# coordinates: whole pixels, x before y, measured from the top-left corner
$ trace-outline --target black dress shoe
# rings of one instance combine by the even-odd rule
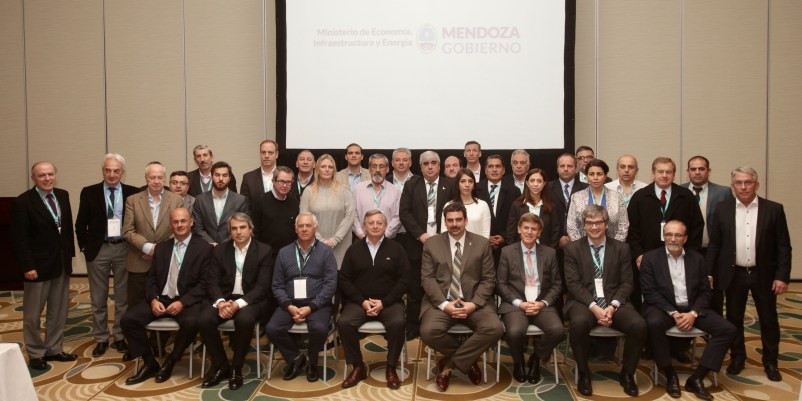
[[[229,390],[237,390],[243,386],[243,378],[241,368],[232,368],[231,375],[229,379]]]
[[[316,382],[319,378],[317,366],[310,363],[307,365],[306,374],[306,378],[308,382]]]
[[[593,393],[592,389],[590,373],[588,372],[579,372],[578,375],[579,376],[578,381],[577,389],[579,393],[585,396],[591,396]]]
[[[63,352],[56,354],[43,357],[45,361],[49,361],[68,362],[77,360],[77,355],[75,354],[71,354],[64,352]]]
[[[110,344],[110,348],[116,349],[118,352],[123,353],[128,351],[127,342],[123,339],[124,340],[118,340]]]
[[[106,353],[107,348],[108,350],[109,343],[107,342],[98,342],[92,352],[92,356],[95,357],[99,357]]]
[[[289,364],[287,371],[283,376],[283,380],[292,380],[296,378],[304,368],[306,365],[306,359],[304,355],[300,355]]]
[[[517,382],[522,383],[526,382],[527,377],[525,369],[523,364],[521,363],[514,363],[513,372],[513,377]]]
[[[713,395],[708,392],[705,387],[702,379],[697,379],[692,376],[686,381],[685,387],[686,391],[692,392],[695,396],[703,400],[713,400]]]
[[[540,370],[540,359],[535,352],[530,357],[528,363],[527,381],[532,384],[535,384],[540,381],[541,377]]]
[[[681,398],[681,390],[679,380],[677,374],[673,374],[666,377],[666,392],[670,397],[675,398]]]
[[[132,385],[140,383],[150,378],[155,376],[160,369],[159,363],[155,362],[152,364],[146,364],[133,376],[128,378],[125,383],[127,385]]]
[[[727,368],[727,373],[737,375],[744,369],[745,363],[745,357],[741,356],[732,356],[729,364]]]
[[[29,360],[29,365],[31,369],[40,370],[46,370],[48,367],[48,365],[44,358],[33,358]]]
[[[131,361],[135,359],[130,353],[131,352],[125,352],[121,358],[123,362],[127,362]]]
[[[220,383],[223,379],[228,377],[230,373],[230,367],[228,367],[210,371],[204,379],[201,385],[202,388],[208,388],[216,386]]]
[[[162,383],[166,381],[171,377],[174,366],[176,361],[171,355],[164,361],[164,364],[158,372],[155,377],[155,383]]]
[[[634,379],[634,375],[628,374],[621,372],[619,382],[623,389],[626,394],[634,397],[638,397],[639,390],[636,384]]]
[[[776,364],[773,363],[769,363],[764,365],[764,370],[768,379],[772,381],[777,382],[782,381],[782,377],[780,373]]]

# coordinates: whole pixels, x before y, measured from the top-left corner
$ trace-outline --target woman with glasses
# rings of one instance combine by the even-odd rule
[[[589,185],[587,189],[574,193],[572,196],[567,218],[567,229],[570,240],[574,241],[583,237],[586,233],[582,218],[582,212],[589,205],[598,205],[607,210],[609,217],[609,222],[606,235],[620,241],[626,241],[629,225],[627,210],[622,195],[616,191],[605,187],[609,167],[605,162],[599,159],[593,159],[586,164],[586,174]]]

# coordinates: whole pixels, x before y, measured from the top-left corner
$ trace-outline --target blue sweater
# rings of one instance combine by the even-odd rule
[[[302,273],[299,269],[296,248],[296,241],[280,249],[275,264],[272,285],[273,293],[279,305],[284,309],[291,305],[300,306],[308,306],[314,311],[325,305],[330,305],[336,289],[338,272],[336,259],[332,249],[316,240],[308,257]],[[294,278],[306,277],[307,281],[307,299],[294,299]]]

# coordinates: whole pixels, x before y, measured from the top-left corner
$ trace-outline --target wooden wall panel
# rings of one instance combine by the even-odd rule
[[[27,166],[26,151],[25,67],[23,17],[23,8],[21,0],[0,0],[0,59],[0,134],[0,147],[3,151],[4,157],[0,158],[0,168],[4,173],[0,178],[0,197],[8,197],[15,196],[24,191],[30,185],[29,170]]]
[[[596,145],[596,81],[595,42],[596,38],[595,25],[595,14],[596,0],[576,0],[576,33],[575,56],[575,141],[577,146],[584,144]],[[535,161],[532,166],[540,166]],[[573,152],[574,148],[568,151]]]

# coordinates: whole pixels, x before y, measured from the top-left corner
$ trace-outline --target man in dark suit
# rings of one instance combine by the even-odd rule
[[[576,169],[577,173],[577,177],[579,181],[584,183],[588,183],[588,179],[586,173],[587,164],[591,161],[595,160],[595,154],[594,149],[586,145],[582,145],[577,148],[575,153],[576,155],[577,167]],[[608,183],[612,181],[610,177],[605,177],[605,183]]]
[[[731,347],[731,360],[727,370],[730,374],[738,374],[743,370],[746,357],[744,338],[744,315],[749,292],[751,291],[760,322],[763,366],[768,378],[773,381],[783,380],[777,366],[778,360],[780,336],[776,298],[787,291],[791,268],[791,244],[783,205],[757,196],[759,185],[757,172],[749,167],[739,167],[732,171],[731,181],[736,201],[725,201],[718,204],[709,228],[710,241],[706,256],[708,271],[715,288],[726,292],[727,318],[739,331]]]
[[[558,178],[549,182],[547,190],[551,191],[552,198],[554,202],[557,214],[562,220],[561,236],[559,242],[559,248],[565,247],[570,241],[567,232],[567,216],[570,205],[572,195],[577,192],[585,189],[589,185],[576,179],[576,160],[573,154],[566,153],[557,158],[557,170]]]
[[[211,167],[214,162],[214,157],[210,148],[205,145],[198,145],[193,148],[193,158],[198,168],[189,172],[189,188],[188,193],[194,197],[196,197],[202,193],[210,191],[212,187]],[[236,179],[232,174],[228,187],[232,192],[237,192]]]
[[[532,213],[526,213],[518,219],[518,231],[522,241],[506,246],[502,251],[498,269],[498,282],[496,290],[502,301],[498,311],[503,316],[505,329],[505,339],[509,345],[514,362],[513,377],[520,383],[527,381],[535,385],[540,379],[540,361],[547,361],[554,347],[564,339],[565,335],[562,321],[554,306],[562,296],[563,286],[554,249],[537,243],[541,232],[543,223],[538,216]],[[531,323],[544,331],[542,338],[536,342],[535,349],[529,360],[527,370],[524,370],[524,352],[527,344],[526,330]]]
[[[305,190],[314,180],[315,159],[313,153],[309,150],[302,150],[298,155],[296,159],[296,165],[297,173],[290,190],[290,195],[294,198],[296,203],[300,202],[300,198]]]
[[[644,296],[643,313],[646,320],[654,358],[657,365],[665,373],[667,394],[676,399],[681,396],[679,380],[671,362],[669,337],[664,333],[675,325],[680,331],[688,331],[695,327],[704,331],[711,335],[700,361],[699,365],[686,382],[686,390],[694,393],[699,398],[712,401],[713,397],[704,387],[704,379],[708,372],[713,371],[718,372],[731,342],[735,338],[736,330],[734,326],[708,308],[711,292],[703,256],[691,250],[686,251],[683,247],[687,239],[685,225],[681,222],[673,220],[666,223],[664,227],[665,248],[658,248],[645,253],[642,261],[640,278]]]
[[[144,364],[136,374],[125,381],[127,385],[138,384],[155,375],[157,384],[163,382],[170,378],[174,366],[197,334],[197,319],[206,293],[201,282],[207,273],[207,266],[211,264],[213,247],[203,240],[192,234],[191,230],[193,222],[188,211],[182,207],[173,210],[170,216],[170,226],[174,238],[160,243],[156,245],[152,261],[152,266],[147,275],[146,282],[146,301],[130,307],[122,319],[121,324],[129,345],[129,351],[131,358],[143,357]],[[176,320],[180,327],[171,353],[160,368],[148,342],[145,326],[154,320],[168,317]]]
[[[420,337],[425,343],[446,356],[438,364],[439,371],[435,381],[439,391],[447,391],[452,370],[457,369],[466,374],[474,385],[482,383],[482,373],[476,363],[480,355],[499,340],[503,334],[503,328],[497,315],[494,294],[496,275],[489,242],[484,237],[466,231],[467,211],[462,203],[452,203],[444,208],[444,218],[448,232],[434,236],[424,243],[421,270],[421,279],[426,296],[421,309]],[[459,322],[473,330],[473,334],[462,344],[448,333],[448,329]]]
[[[72,271],[72,259],[75,254],[73,238],[74,232],[68,191],[56,188],[56,168],[50,162],[41,161],[34,164],[31,169],[31,177],[35,186],[17,197],[12,204],[11,215],[10,236],[17,264],[24,279],[23,310],[23,337],[29,358],[30,368],[38,370],[47,370],[47,361],[67,362],[77,360],[77,355],[64,352],[63,340],[68,308],[69,277]],[[45,340],[41,339],[41,313],[47,305]]]
[[[511,155],[511,173],[503,177],[503,182],[510,186],[516,187],[519,193],[523,193],[525,182],[526,173],[530,170],[530,155],[525,149],[515,149]]]
[[[139,191],[134,187],[120,182],[125,174],[125,160],[120,154],[107,154],[102,164],[103,182],[83,188],[80,195],[80,203],[75,225],[78,244],[86,259],[93,319],[93,336],[97,344],[91,353],[94,358],[104,354],[109,346],[108,311],[109,276],[113,271],[114,279],[114,322],[112,330],[113,340],[112,346],[119,352],[126,352],[127,348],[119,321],[128,308],[126,259],[129,245],[123,240],[122,229],[125,199]]]
[[[623,365],[619,381],[627,395],[638,396],[638,388],[634,381],[634,377],[641,351],[646,340],[646,322],[628,301],[633,287],[630,254],[629,248],[625,243],[606,237],[606,231],[609,220],[606,210],[599,205],[589,205],[583,212],[583,221],[587,235],[569,244],[565,249],[565,280],[568,293],[568,301],[564,308],[565,315],[570,322],[569,326],[570,340],[578,371],[578,391],[585,396],[593,395],[588,360],[590,338],[589,333],[592,328],[598,325],[611,327],[626,334],[626,342],[624,348]]]
[[[243,175],[241,188],[239,193],[249,199],[249,205],[254,205],[262,194],[269,192],[272,189],[274,170],[276,166],[276,161],[279,155],[278,146],[276,142],[267,138],[260,143],[260,167],[248,172]]]
[[[211,244],[216,245],[230,239],[228,224],[228,219],[235,214],[240,212],[247,213],[249,209],[248,198],[229,189],[228,185],[232,177],[231,168],[225,161],[215,162],[211,169],[213,184],[213,189],[197,196],[192,212],[192,216],[194,223],[192,232]]]
[[[520,194],[516,187],[503,182],[504,173],[505,171],[503,161],[500,155],[492,155],[487,157],[485,167],[485,178],[476,185],[478,197],[483,200],[489,205],[491,212],[491,226],[489,239],[493,252],[494,262],[497,266],[501,254],[501,250],[506,244],[505,237],[507,226],[507,221],[509,216],[512,203]]]
[[[432,151],[424,151],[419,158],[421,170],[421,176],[414,175],[405,183],[400,202],[399,215],[402,224],[406,232],[400,232],[395,239],[404,247],[410,262],[410,284],[407,302],[407,339],[413,339],[419,336],[419,319],[423,294],[423,289],[421,285],[421,258],[423,245],[429,237],[438,234],[441,223],[443,206],[452,198],[453,179],[440,176],[440,158],[438,154]]]
[[[199,331],[211,357],[212,368],[202,382],[201,388],[215,387],[223,378],[229,378],[229,389],[236,390],[243,386],[242,368],[257,322],[262,321],[266,323],[267,311],[272,309],[273,299],[270,289],[272,277],[273,263],[271,247],[252,238],[253,222],[246,213],[236,213],[230,219],[228,224],[232,238],[220,244],[213,250],[213,265],[207,270],[206,289],[211,305],[202,304],[198,322]],[[235,330],[230,343],[234,353],[229,365],[218,329],[218,325],[233,318]]]

